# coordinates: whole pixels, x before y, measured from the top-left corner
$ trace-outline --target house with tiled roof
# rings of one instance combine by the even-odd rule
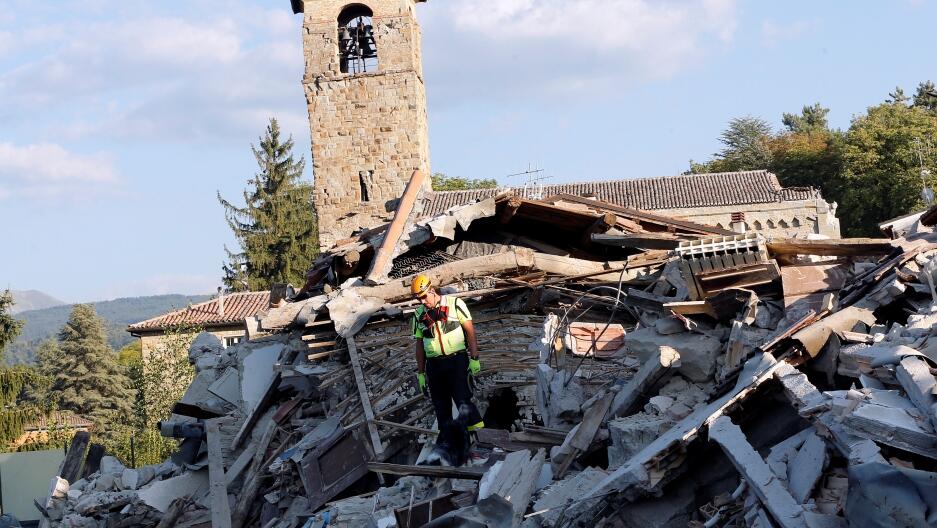
[[[266,311],[270,306],[271,295],[269,291],[260,292],[244,292],[224,294],[210,300],[140,322],[129,325],[128,332],[141,339],[142,353],[144,358],[157,347],[168,330],[182,326],[196,326],[218,337],[225,347],[233,345],[245,339],[247,332],[246,320]]]
[[[61,432],[62,438],[71,438],[75,432],[87,431],[93,427],[94,423],[87,419],[70,411],[57,411],[50,414],[43,414],[24,424],[23,432],[17,439],[12,442],[11,448],[18,448],[28,444],[43,443],[48,441],[51,433],[55,431]]]
[[[536,186],[436,192],[430,193],[423,215],[432,216],[453,207],[477,201],[508,191],[529,198],[546,198],[551,196],[566,195],[591,198],[624,207],[648,211],[727,229],[742,229],[759,232],[769,235],[803,237],[809,234],[840,238],[839,222],[835,215],[835,204],[828,204],[815,188],[784,188],[774,174],[766,170],[748,171],[684,175],[636,179],[626,179]]]

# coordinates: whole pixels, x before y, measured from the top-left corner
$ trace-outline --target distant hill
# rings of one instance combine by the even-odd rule
[[[210,299],[211,295],[161,295],[157,296],[126,298],[92,303],[98,315],[106,321],[109,345],[116,351],[135,339],[125,330],[128,324],[139,322],[175,310]],[[17,341],[4,352],[8,363],[29,363],[35,360],[35,351],[43,340],[55,337],[67,321],[74,305],[64,305],[37,310],[33,310],[17,313],[16,318],[25,322]]]
[[[11,311],[12,314],[33,310],[39,310],[52,307],[64,305],[65,303],[42,292],[35,290],[11,290],[14,300],[14,304]]]

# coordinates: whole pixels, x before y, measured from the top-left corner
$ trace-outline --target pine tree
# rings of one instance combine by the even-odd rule
[[[278,122],[272,118],[258,147],[250,146],[260,169],[248,183],[250,187],[244,193],[245,207],[239,207],[217,195],[225,211],[226,219],[240,245],[240,252],[233,252],[225,248],[229,262],[223,266],[224,274],[223,281],[229,291],[265,290],[275,283],[303,284],[306,273],[318,252],[316,217],[313,202],[313,190],[312,185],[301,181],[304,161],[301,157],[297,162],[292,155],[293,141],[292,136],[282,142]]]
[[[3,364],[3,352],[6,346],[14,341],[19,333],[23,325],[22,321],[17,320],[10,314],[14,301],[11,292],[7,289],[0,296],[0,364]]]
[[[937,114],[937,89],[932,81],[928,81],[919,83],[917,90],[913,98],[912,103],[913,106],[921,108],[933,114]]]
[[[59,409],[72,411],[94,421],[97,431],[106,433],[109,424],[127,420],[131,413],[134,398],[129,379],[124,368],[117,363],[116,355],[108,345],[104,323],[90,305],[76,305],[71,313],[70,318],[60,332],[58,346],[44,349],[40,359],[40,371],[53,377],[48,393],[54,396]]]

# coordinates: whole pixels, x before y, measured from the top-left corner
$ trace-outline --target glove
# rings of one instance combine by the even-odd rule
[[[417,378],[419,389],[425,397],[429,396],[428,388],[426,382],[426,378],[425,373],[417,372]]]
[[[469,372],[473,375],[471,376],[476,376],[480,373],[481,369],[481,365],[479,360],[470,358],[469,361]]]

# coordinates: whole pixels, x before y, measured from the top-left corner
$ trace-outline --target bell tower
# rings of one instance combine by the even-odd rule
[[[360,228],[370,228],[389,220],[388,205],[402,194],[413,170],[418,169],[429,175],[429,156],[425,88],[422,74],[421,31],[415,15],[416,4],[426,0],[291,0],[295,12],[304,12],[303,37],[305,72],[303,83],[309,112],[316,208],[318,213],[320,245],[325,250]]]

